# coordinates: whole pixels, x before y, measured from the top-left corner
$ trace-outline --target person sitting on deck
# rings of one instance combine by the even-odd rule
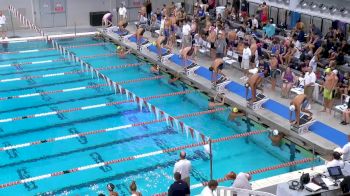
[[[102,19],[102,26],[107,27],[111,27],[113,25],[112,21],[113,15],[109,12],[105,14],[104,15]]]
[[[117,48],[116,52],[119,58],[123,59],[127,57],[125,56],[131,52],[131,49],[130,49],[126,51],[124,47],[120,46],[117,46]]]
[[[263,80],[264,76],[264,74],[262,73],[257,73],[255,74],[254,74],[250,77],[245,85],[246,89],[246,100],[248,96],[249,87],[251,88],[252,96],[250,100],[250,103],[256,102],[256,90],[258,89],[263,90],[259,87]]]
[[[219,74],[223,75],[222,71],[224,64],[224,62],[222,58],[218,58],[216,59],[215,59],[212,65],[209,69],[212,73],[211,78],[212,83],[215,85],[216,85],[217,81],[217,75]]]
[[[305,94],[302,94],[298,95],[291,101],[289,109],[290,109],[290,122],[299,127],[300,123],[301,112],[305,112],[305,113],[309,114],[308,120],[311,120],[313,113],[306,109],[306,108],[309,104],[307,97]],[[295,112],[295,121],[292,121],[292,114],[294,110]]]

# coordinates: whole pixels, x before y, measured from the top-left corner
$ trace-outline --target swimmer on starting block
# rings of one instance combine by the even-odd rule
[[[215,59],[212,65],[209,69],[212,73],[211,78],[212,83],[215,85],[216,85],[217,81],[217,75],[220,74],[224,76],[224,73],[223,75],[222,71],[224,64],[224,62],[222,58],[218,58],[216,59]]]
[[[158,53],[159,61],[161,60],[162,54],[162,48],[164,47],[170,50],[170,49],[167,45],[167,41],[168,43],[167,37],[163,36],[159,36],[156,41],[156,42],[152,44],[156,45],[157,49],[158,49]]]
[[[102,19],[102,26],[107,27],[111,27],[113,25],[112,21],[113,15],[109,12],[105,14],[104,15]]]
[[[218,106],[223,106],[224,104],[225,98],[224,94],[222,94],[223,96],[221,102],[217,102],[215,101],[216,97],[215,98],[211,98],[210,97],[209,102],[208,106],[209,110],[213,109]]]
[[[246,98],[247,100],[249,90],[249,86],[251,88],[252,96],[250,100],[251,103],[256,102],[256,90],[258,89],[263,90],[260,88],[260,84],[262,83],[264,76],[264,74],[262,73],[256,73],[250,77],[245,85],[246,89]]]
[[[190,65],[186,65],[187,60],[193,55],[194,51],[194,46],[192,45],[193,46],[186,47],[181,50],[180,51],[180,55],[182,59],[182,63],[185,67],[185,68]]]
[[[150,72],[154,74],[159,75],[160,74],[160,70],[159,65],[155,64],[153,64],[150,68]]]
[[[308,120],[311,120],[313,113],[306,109],[306,108],[309,104],[307,97],[305,94],[301,94],[299,95],[298,95],[291,101],[289,109],[290,109],[290,122],[294,124],[295,125],[299,126],[300,122],[300,117],[301,112],[305,112],[305,113],[309,114]],[[295,112],[295,121],[292,121],[292,114],[294,110]]]
[[[127,22],[124,20],[120,20],[118,23],[118,27],[119,31],[125,33],[123,32],[128,32],[126,29],[127,25],[128,27],[128,22]]]
[[[130,49],[126,51],[124,47],[120,46],[117,46],[116,49],[117,49],[116,52],[119,58],[120,58],[122,59],[127,57],[125,56],[131,52],[131,49]]]
[[[144,32],[145,34],[145,29],[141,28],[138,28],[136,31],[136,40],[137,48],[139,51],[142,44],[142,40]]]

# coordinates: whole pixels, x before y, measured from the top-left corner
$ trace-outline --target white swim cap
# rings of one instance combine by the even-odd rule
[[[208,154],[210,154],[210,148],[209,144],[207,144],[202,147],[204,147],[204,151]]]
[[[275,136],[277,136],[279,132],[276,128],[275,130],[272,131],[272,134]]]
[[[245,87],[248,88],[249,86],[248,82],[247,84],[246,82]]]
[[[290,105],[289,110],[291,111],[295,111],[295,106],[294,105]]]

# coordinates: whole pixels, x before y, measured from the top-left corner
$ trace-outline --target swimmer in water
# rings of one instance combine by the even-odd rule
[[[186,67],[190,65],[186,65],[187,60],[192,56],[194,52],[194,48],[193,45],[192,46],[183,48],[180,52],[180,55],[182,59],[183,63],[182,64]]]
[[[140,50],[142,43],[143,34],[145,33],[145,29],[141,28],[138,28],[136,31],[136,38],[137,42],[136,40],[137,46],[137,50]]]
[[[305,94],[301,94],[299,95],[298,95],[291,101],[289,109],[290,109],[290,123],[299,126],[300,122],[301,111],[302,112],[306,113],[309,115],[308,120],[311,120],[313,115],[311,111],[307,110],[306,108],[309,104],[307,96]],[[295,110],[295,121],[292,121],[292,114]]]
[[[119,58],[123,59],[127,57],[125,56],[131,52],[131,49],[130,49],[126,51],[124,47],[120,46],[117,46],[117,48],[116,52]]]
[[[155,64],[153,64],[150,68],[150,72],[154,74],[159,75],[160,74],[160,70],[159,65]]]
[[[251,88],[252,96],[251,100],[250,98],[250,103],[256,102],[256,90],[258,89],[263,90],[260,88],[260,84],[262,83],[264,75],[263,73],[256,73],[250,77],[245,85],[246,89],[246,98],[247,100],[249,90],[249,86]]]
[[[234,121],[239,127],[240,125],[240,123],[236,121],[236,118],[240,118],[244,116],[246,116],[246,114],[244,110],[241,110],[236,107],[235,107],[233,108],[232,108],[231,112],[228,117],[229,122],[230,121]]]
[[[285,134],[277,131],[278,130],[273,130],[275,131],[270,132],[268,138],[269,136],[269,138],[271,141],[273,146],[281,147],[282,145],[282,140],[285,135],[283,135]]]
[[[176,76],[172,74],[171,73],[170,78],[168,81],[169,84],[175,85],[175,82],[179,79],[179,75]]]
[[[208,106],[209,110],[213,109],[218,106],[223,106],[225,101],[225,96],[223,96],[221,102],[216,102],[215,100],[216,96],[215,98],[211,98],[210,97],[209,102]]]
[[[222,72],[223,67],[224,63],[223,59],[222,58],[218,58],[216,59],[215,59],[212,65],[209,69],[212,73],[211,78],[212,83],[215,85],[216,85],[217,81],[217,75],[220,74],[224,76],[224,74]]]

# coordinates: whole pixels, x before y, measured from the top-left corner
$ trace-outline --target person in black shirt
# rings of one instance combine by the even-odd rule
[[[168,192],[168,196],[189,196],[190,194],[190,190],[188,184],[182,180],[181,179],[181,174],[179,172],[175,172],[174,175],[175,181],[169,188]]]
[[[152,9],[152,5],[151,0],[147,0],[145,6],[146,6],[146,10],[148,22],[148,24],[150,24]]]

